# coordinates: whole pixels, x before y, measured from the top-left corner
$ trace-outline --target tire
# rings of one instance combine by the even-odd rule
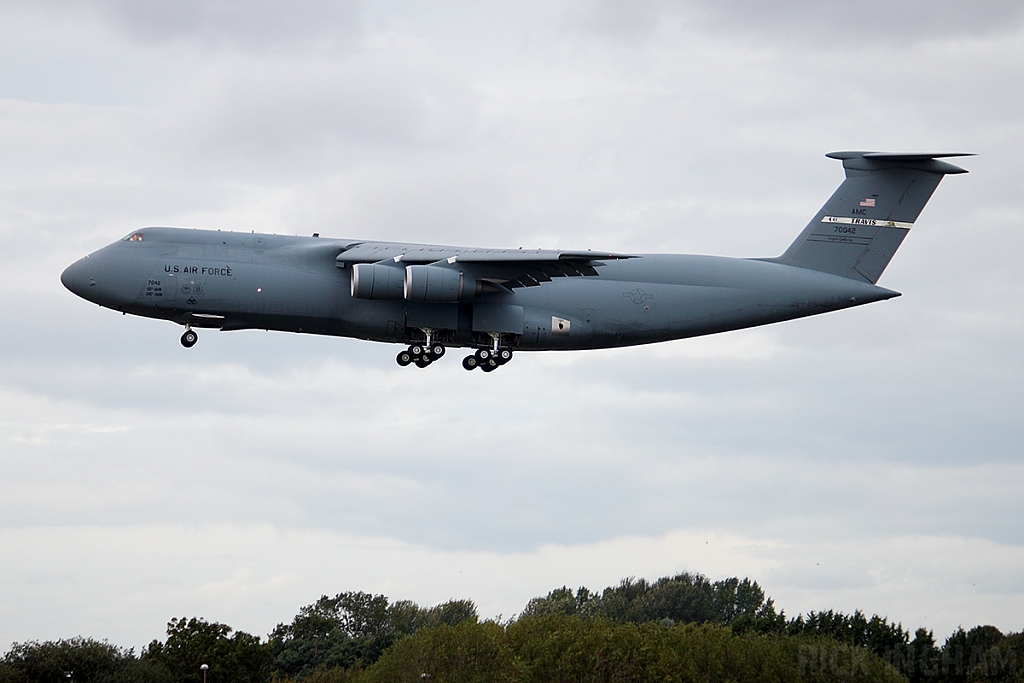
[[[418,344],[414,344],[409,347],[409,353],[414,357],[419,357],[423,355],[424,351],[424,347]]]
[[[436,360],[444,356],[446,350],[444,344],[433,344],[430,348],[430,355]]]
[[[464,358],[462,362],[463,367],[468,371],[470,371],[478,367],[479,365],[475,355],[469,355]]]
[[[489,359],[488,362],[484,363],[480,365],[481,370],[488,373],[494,371],[498,367],[497,363],[493,359]]]
[[[510,349],[500,349],[495,356],[497,360],[500,365],[504,365],[512,359],[513,353]]]
[[[410,353],[406,350],[398,353],[396,360],[399,366],[405,367],[412,363],[412,357]]]
[[[420,368],[425,368],[430,365],[431,361],[426,358],[421,358],[414,361],[416,365]]]
[[[492,351],[488,349],[478,349],[475,354],[478,361],[481,365],[491,357]]]
[[[192,330],[186,330],[181,337],[180,341],[182,345],[186,348],[190,348],[194,346],[198,341],[198,337],[197,333]]]

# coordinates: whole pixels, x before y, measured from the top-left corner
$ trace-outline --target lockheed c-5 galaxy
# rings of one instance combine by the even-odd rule
[[[87,300],[124,313],[172,321],[186,327],[180,343],[191,348],[198,338],[194,328],[278,330],[350,337],[408,345],[397,356],[398,364],[424,367],[443,356],[447,345],[475,350],[462,361],[465,368],[491,371],[509,361],[515,351],[594,349],[652,343],[756,326],[856,306],[900,295],[875,285],[944,175],[967,172],[940,158],[969,155],[837,152],[826,155],[843,162],[847,178],[783,254],[772,258],[732,258],[697,255],[637,254],[537,249],[493,249],[216,231],[159,227],[144,228],[75,262],[60,277],[66,288]]]

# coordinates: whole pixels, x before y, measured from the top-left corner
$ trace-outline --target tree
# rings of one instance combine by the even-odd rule
[[[855,611],[853,616],[830,610],[819,612],[810,612],[805,618],[802,614],[786,623],[786,631],[792,635],[825,636],[832,638],[839,642],[867,648],[883,658],[904,657],[909,635],[900,624],[890,622],[885,618],[874,615],[868,620],[860,610]]]
[[[458,681],[462,683],[510,683],[518,679],[516,675],[517,668],[503,628],[492,622],[479,623],[474,620],[465,620],[454,626],[443,625],[421,629],[413,636],[404,638],[389,648],[377,662],[367,669],[359,681],[369,683],[421,683],[425,681]]]
[[[959,628],[946,639],[941,651],[942,672],[947,683],[964,683],[977,680],[1011,680],[1017,669],[1016,654],[1012,646],[1013,636],[1006,638],[996,626],[984,625],[972,627],[969,631]],[[1009,647],[998,647],[1006,640]]]
[[[225,624],[211,623],[199,618],[174,618],[167,624],[167,639],[165,643],[154,640],[141,655],[142,661],[155,664],[167,670],[175,683],[201,683],[203,677],[199,667],[206,663],[209,667],[207,678],[208,683],[261,683],[267,678],[269,670],[269,651],[267,645],[260,642],[260,638],[241,631],[232,633],[233,629]]]
[[[564,587],[552,590],[543,598],[539,597],[531,599],[519,617],[538,617],[552,614],[585,615],[589,612],[588,606],[594,603],[598,596],[591,593],[586,587],[580,587],[574,595],[572,590]]]
[[[301,608],[290,624],[279,624],[269,637],[273,673],[280,675],[305,678],[320,670],[370,665],[378,660],[383,652],[399,639],[426,627],[445,625],[453,626],[466,621],[477,622],[476,606],[470,601],[455,600],[425,609],[410,601],[401,601],[391,604],[386,596],[359,592],[347,592],[331,597],[323,596],[313,604]]]
[[[0,683],[118,683],[131,681],[135,683],[170,683],[165,671],[139,662],[132,652],[105,642],[79,637],[67,640],[39,642],[33,641],[13,645],[0,662]]]
[[[935,680],[940,672],[940,653],[935,644],[934,636],[931,630],[923,628],[919,628],[915,631],[914,638],[907,647],[907,654],[902,671],[908,678],[911,683],[923,683],[924,681]]]
[[[972,668],[968,670],[967,681],[978,681],[982,680],[1003,683],[1007,683],[1024,680],[1024,632],[1006,635],[985,652],[983,659]],[[993,628],[991,627],[977,627],[981,628]]]
[[[618,586],[606,588],[601,594],[593,593],[583,586],[574,593],[566,587],[553,590],[546,597],[531,599],[521,616],[542,616],[550,614],[567,614],[588,617],[601,617],[622,623],[642,623],[658,621],[668,623],[713,623],[733,626],[740,631],[778,631],[785,622],[775,612],[774,605],[757,583],[748,579],[731,578],[714,582],[700,574],[682,573],[675,576],[662,578],[652,584],[644,579],[626,578]]]

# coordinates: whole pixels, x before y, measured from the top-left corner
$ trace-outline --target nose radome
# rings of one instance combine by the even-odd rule
[[[88,298],[87,294],[90,287],[95,285],[94,279],[90,276],[89,271],[88,257],[77,261],[65,269],[62,273],[60,278],[62,283],[68,290],[77,295],[84,298]]]

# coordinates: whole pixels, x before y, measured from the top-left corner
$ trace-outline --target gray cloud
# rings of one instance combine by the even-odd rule
[[[954,0],[931,1],[925,0],[902,0],[895,2],[876,0],[854,3],[832,0],[821,2],[804,2],[800,0],[785,0],[768,5],[748,0],[726,0],[725,2],[701,3],[711,17],[725,27],[741,26],[762,34],[783,33],[802,36],[809,43],[872,43],[896,40],[911,42],[922,40],[1008,32],[1017,28],[1024,13],[1019,4],[1008,0],[987,0],[967,6]]]
[[[897,40],[905,44],[928,40],[1005,33],[1018,27],[1024,14],[1019,4],[1008,0],[986,0],[968,6],[956,1],[902,0],[895,2],[872,0],[854,3],[832,0],[817,2],[794,0],[766,3],[747,0],[697,0],[688,2],[641,2],[624,5],[610,1],[580,3],[567,13],[571,24],[599,35],[629,40],[644,40],[676,23],[733,35],[740,30],[747,38],[763,44],[786,40],[798,40],[817,49],[828,49],[833,46],[856,49],[858,45],[887,43]]]
[[[345,44],[362,33],[362,3],[352,0],[316,0],[299,4],[270,0],[247,2],[236,0],[218,0],[211,2],[188,0],[169,4],[156,1],[130,2],[122,0],[94,0],[83,5],[117,27],[127,39],[141,42],[183,40],[197,43],[212,48],[239,49],[260,52],[291,45],[319,46]]]

